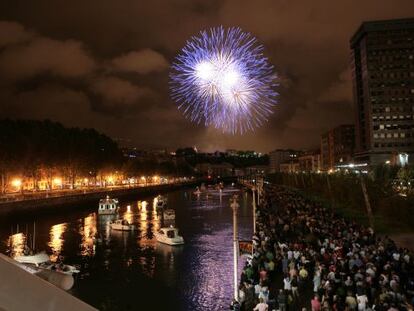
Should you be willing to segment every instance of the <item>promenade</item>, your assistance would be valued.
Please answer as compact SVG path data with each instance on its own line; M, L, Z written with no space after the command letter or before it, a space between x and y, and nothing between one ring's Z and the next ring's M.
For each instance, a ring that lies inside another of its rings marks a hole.
M36 212L42 210L57 210L77 204L97 203L100 199L108 195L119 198L125 198L137 195L150 195L179 189L183 187L195 186L208 181L205 179L190 179L185 181L156 184L138 185L134 186L130 185L103 188L81 189L63 191L43 192L24 194L11 199L4 199L0 201L0 214L19 213Z
M363 227L353 220L345 219L324 208L318 203L305 198L294 190L271 185L266 187L262 203L257 207L256 222L256 233L253 238L254 252L252 260L246 264L241 276L239 295L243 310L252 310L261 299L269 305L269 310L377 310L382 311L413 310L414 296L414 271L413 254L407 249L398 247L389 237L379 237L369 228Z

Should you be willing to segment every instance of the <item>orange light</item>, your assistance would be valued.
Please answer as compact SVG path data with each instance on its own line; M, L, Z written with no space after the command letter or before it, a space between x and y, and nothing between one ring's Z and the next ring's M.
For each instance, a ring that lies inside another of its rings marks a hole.
M53 184L57 186L61 186L62 184L62 179L58 177L57 177L53 179Z
M20 188L22 184L22 183L21 179L15 178L17 179L13 179L11 183L12 186L18 188Z

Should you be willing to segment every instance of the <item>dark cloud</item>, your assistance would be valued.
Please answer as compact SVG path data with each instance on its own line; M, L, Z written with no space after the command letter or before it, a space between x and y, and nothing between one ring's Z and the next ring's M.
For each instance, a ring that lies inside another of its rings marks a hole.
M32 37L32 34L24 29L24 27L18 23L14 22L4 21L0 21L0 48L9 45L18 43L23 42L27 40Z
M198 0L107 1L16 0L0 3L0 39L0 82L1 116L55 118L68 125L93 126L115 137L129 138L140 146L156 145L172 147L190 145L211 149L236 148L251 148L266 151L279 147L313 147L319 145L319 135L333 125L353 122L351 80L349 68L349 39L362 21L369 20L408 17L414 12L414 2L410 0L343 0L339 1L321 0L310 1L266 0L255 1L241 0L210 1ZM225 135L218 131L191 124L183 117L168 97L168 65L189 37L209 26L238 26L256 36L265 45L265 53L274 65L279 75L279 102L269 122L255 132L244 136ZM30 89L21 88L22 83L32 85Z
M48 38L40 37L35 37L27 43L7 46L0 55L0 73L5 79L16 80L28 79L40 74L47 73L58 76L73 78L87 75L93 71L95 65L93 59L85 52L81 43L73 40L59 41Z
M115 70L126 72L135 72L141 74L147 74L151 72L158 72L163 71L169 67L169 65L167 61L163 55L157 52L150 49L144 49L139 51L133 51L122 55L113 59L112 64Z

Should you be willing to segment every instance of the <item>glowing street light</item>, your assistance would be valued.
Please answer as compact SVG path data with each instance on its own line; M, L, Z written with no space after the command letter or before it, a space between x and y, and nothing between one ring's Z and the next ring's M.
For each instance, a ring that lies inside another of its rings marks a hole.
M61 178L59 177L55 177L52 182L52 188L55 187L57 187L62 188L63 183Z
M22 180L18 178L16 178L11 181L11 185L16 188L19 188L19 190L22 184Z

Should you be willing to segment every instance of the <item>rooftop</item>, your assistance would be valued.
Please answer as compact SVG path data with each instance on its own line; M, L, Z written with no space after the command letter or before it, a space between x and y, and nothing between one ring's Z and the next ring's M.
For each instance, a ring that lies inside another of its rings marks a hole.
M378 31L394 30L405 29L414 29L414 18L405 18L403 19L380 20L374 21L367 21L362 23L358 29L351 38L350 43L351 43L351 47L355 44L359 42L364 35L369 32Z

